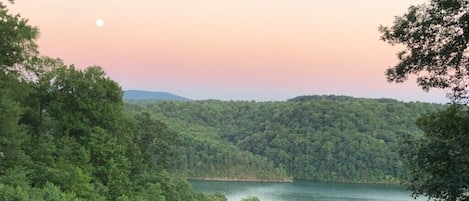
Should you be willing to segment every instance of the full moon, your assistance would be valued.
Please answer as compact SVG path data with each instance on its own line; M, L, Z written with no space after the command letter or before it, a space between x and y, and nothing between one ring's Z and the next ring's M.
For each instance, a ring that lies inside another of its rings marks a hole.
M102 19L97 19L96 22L96 26L99 27L103 27L104 23L104 20Z

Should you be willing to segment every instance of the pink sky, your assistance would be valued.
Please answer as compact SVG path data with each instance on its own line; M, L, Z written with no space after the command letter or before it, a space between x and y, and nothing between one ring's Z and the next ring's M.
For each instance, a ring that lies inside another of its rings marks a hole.
M249 100L284 100L300 95L323 94L347 95L356 97L389 98L410 101L443 102L447 100L441 91L422 92L413 81L400 85L387 83L383 71L396 63L395 53L400 50L379 40L380 34L377 28L380 24L390 25L396 16L404 13L410 4L421 4L424 0L331 0L327 1L301 0L144 0L137 1L123 0L116 1L100 0L65 1L61 0L27 1L18 0L10 9L29 19L31 24L39 27L41 32L38 42L42 54L62 58L65 62L82 68L92 65L101 65L110 77L121 84L124 90L135 89L170 92L193 99ZM104 19L104 26L99 29L94 22L99 18Z

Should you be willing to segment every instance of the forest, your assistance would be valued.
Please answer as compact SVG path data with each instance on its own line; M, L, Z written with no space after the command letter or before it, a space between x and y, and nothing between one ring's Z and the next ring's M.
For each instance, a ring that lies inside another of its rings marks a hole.
M182 137L182 145L179 149L180 157L176 166L179 172L189 178L214 178L283 181L294 179L306 179L345 182L384 183L399 183L406 174L406 168L399 155L400 145L406 140L417 138L423 134L415 124L416 120L423 114L439 111L445 108L445 105L416 102L407 103L389 99L370 99L331 95L329 96L301 96L285 101L270 102L206 100L200 101L155 101L149 100L127 101L125 108L131 114L148 112L169 125L171 129L177 131Z
M10 15L4 2L0 3L0 200L11 201L111 201L150 200L154 201L227 200L223 195L207 195L196 193L185 179L177 176L174 168L182 137L147 113L129 115L124 111L123 93L119 84L108 78L101 67L93 66L83 69L68 65L59 59L55 59L40 55L36 41L39 32L38 28L28 25L27 21L18 15Z
M124 102L122 90L118 83L110 79L100 66L81 68L66 64L60 59L41 55L37 43L39 29L30 25L19 15L10 14L5 3L0 3L0 200L39 201L143 201L147 200L166 201L227 201L222 194L208 195L195 192L186 179L202 179L288 182L298 178L326 181L376 183L396 183L406 180L414 196L423 195L441 200L468 200L467 154L468 126L467 53L469 18L467 1L432 1L429 6L411 7L405 18L396 18L395 26L390 28L382 27L383 39L391 43L409 43L412 54L399 54L401 63L385 72L389 81L404 82L409 74L420 73L423 58L427 73L417 79L420 86L425 90L432 88L451 88L452 106L415 102L401 102L390 99L371 99L342 96L301 96L285 101L266 102L202 100L198 101L163 101L145 100ZM444 32L450 45L433 47L433 39L443 37L431 35L424 37L413 31L430 30L434 33L439 29L457 29ZM435 49L440 52L426 55Z

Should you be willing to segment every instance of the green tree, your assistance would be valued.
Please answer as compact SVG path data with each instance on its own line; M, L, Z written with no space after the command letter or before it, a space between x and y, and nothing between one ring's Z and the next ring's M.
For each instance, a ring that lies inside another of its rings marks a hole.
M24 129L18 123L20 118L23 113L21 106L18 102L11 98L12 91L2 88L3 80L0 83L0 176L7 168L24 165L28 159L24 151L24 144L27 139L27 136Z
M147 170L170 170L178 159L178 150L181 140L178 134L172 131L162 122L155 119L148 113L142 113L135 116L136 123L134 131L134 141L140 149L144 162L147 166Z
M41 98L41 106L51 117L59 122L57 129L69 136L78 138L86 134L88 129L97 126L115 133L114 135L126 136L121 132L126 124L122 124L124 117L123 111L122 92L120 87L117 83L105 76L105 73L101 67L97 66L90 67L83 70L76 69L73 65L67 66L62 63L58 59L56 66L41 75L38 82L39 95Z
M469 164L469 156L467 150L469 146L469 126L467 123L469 120L469 114L466 107L459 105L452 105L447 110L440 112L428 114L419 119L417 124L425 133L423 138L418 140L410 140L407 144L407 148L402 151L402 155L406 158L409 163L411 175L408 181L410 188L415 195L422 195L443 200L469 200L469 174L468 170Z
M242 197L241 201L260 201L260 199L258 197L254 196L248 196L243 198Z
M405 15L396 18L393 25L389 27L380 26L379 30L381 31L383 40L393 45L396 44L404 45L405 49L397 54L399 62L396 66L388 68L386 72L388 81L403 82L407 80L408 76L413 74L417 75L417 84L427 91L431 88L439 88L443 89L450 88L452 91L451 97L455 100L463 100L468 98L469 64L468 44L469 40L469 1L465 0L430 0L429 4L424 4L416 6L411 6Z
M429 3L410 7L407 13L400 17L396 17L394 24L390 27L381 26L382 39L391 44L400 44L405 46L405 50L398 53L399 63L395 66L388 69L386 73L388 81L401 82L405 81L409 75L417 75L417 84L427 91L432 88L451 89L449 96L454 103L469 103L469 0L431 0ZM422 195L439 200L469 200L469 177L467 173L469 169L467 146L469 131L467 127L468 115L467 105L452 105L444 111L427 115L418 120L418 125L425 133L423 137L415 139L410 138L402 153L410 168L410 175L407 182L415 197Z
M216 194L208 195L203 194L199 194L199 198L198 200L215 201L227 201L227 199L223 194L217 193Z
M8 10L4 4L0 1L0 71L5 72L18 72L25 73L25 70L35 70L33 69L27 68L29 62L35 58L38 53L37 46L35 42L38 34L38 29L27 24L28 21L19 15L13 15L9 14Z
M27 20L18 15L11 15L3 2L0 2L0 97L0 175L9 167L24 165L27 159L23 149L27 140L26 130L18 123L25 112L25 108L23 104L29 92L27 80L23 79L25 73L28 73L30 69L24 68L26 63L34 57L37 53L37 48L35 42L38 32L36 28L27 24Z
M176 134L170 131L165 124L146 117L138 120L139 126L144 125L136 135L134 131L134 121L123 111L122 90L118 84L106 76L102 68L94 66L82 70L66 65L59 59L40 57L35 40L38 34L38 29L29 25L26 20L17 15L10 15L5 3L0 2L0 200L43 201L73 201L90 200L94 201L115 200L176 200L193 201L198 196L187 182L172 176L173 172L167 172L154 168L149 172L142 163L142 151L147 159L155 159L155 163L170 171L170 163L175 160L179 141ZM200 196L202 201L209 197ZM134 133L139 140L134 141ZM148 147L144 139L151 143Z

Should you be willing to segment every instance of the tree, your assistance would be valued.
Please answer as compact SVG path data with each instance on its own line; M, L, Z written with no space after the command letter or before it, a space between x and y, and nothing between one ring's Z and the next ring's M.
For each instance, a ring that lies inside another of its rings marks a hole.
M105 73L101 67L97 66L88 67L84 70L76 69L73 65L67 66L62 63L58 59L56 66L52 69L48 70L39 77L38 84L41 108L46 111L53 118L60 122L60 130L70 136L79 137L84 134L90 128L98 126L111 131L117 134L122 134L123 127L122 122L123 110L122 91L120 87L117 83L105 76Z
M386 72L388 81L400 83L406 81L410 75L416 75L418 85L427 92L430 88L452 89L452 94L449 94L452 99L456 101L466 101L469 97L468 91L469 81L469 51L468 47L469 37L469 1L465 0L431 0L430 3L417 6L411 6L406 14L395 19L394 24L390 27L380 26L379 30L382 34L381 39L393 45L398 44L404 45L405 49L397 54L400 62L396 66L388 68Z
M411 75L417 75L417 84L427 91L432 88L450 89L453 91L448 94L454 104L450 106L444 111L425 115L418 120L417 124L424 133L423 137L415 139L407 139L407 144L403 149L401 154L407 161L410 171L407 183L415 197L422 195L435 199L456 201L463 200L469 200L469 176L467 172L469 168L469 154L467 150L469 137L469 129L467 125L469 114L467 105L469 99L469 0L432 0L427 4L410 7L407 13L400 17L397 17L392 27L381 26L382 40L386 41L393 45L398 44L404 45L405 49L397 54L400 61L396 66L389 68L386 73L389 82L403 82Z
M128 176L130 169L129 161L125 154L132 138L130 120L123 112L122 90L118 84L108 78L100 67L95 66L80 70L73 66L66 66L58 60L56 66L41 74L37 82L38 92L42 118L48 118L49 122L46 131L54 136L58 156L55 160L55 164L60 172L66 172L70 179L64 179L65 183L61 184L62 189L73 191L82 197L90 195L88 191L90 179L95 186L103 186L99 192L114 200L128 192L129 180ZM69 167L59 163L70 163L77 167Z
M23 150L24 144L27 140L27 136L24 130L18 123L19 119L23 112L21 107L18 102L11 98L12 91L3 87L3 82L6 80L2 80L0 83L0 162L0 175L2 175L5 170L12 167L24 165L28 159Z
M152 144L141 149L133 141L133 122L123 109L122 90L117 83L105 76L104 70L97 66L89 67L83 70L65 64L59 59L40 57L35 40L38 34L38 29L29 25L26 20L17 15L11 15L3 2L0 0L0 200L76 201L89 200L93 201L138 200L196 200L197 195L186 181L172 177L173 172L134 170L145 174L131 175L132 167L138 168L144 166L130 164L137 161L129 157L140 155L132 151L145 150L149 158L158 153L158 163L165 160L167 165L175 158L178 142L176 134L170 131L165 124L150 119L149 130L142 130L141 136L155 137L151 132L158 132L155 139L149 139Z
M36 45L34 41L37 35L37 29L27 24L27 20L23 19L18 15L11 15L3 2L0 2L0 162L0 175L3 175L7 169L25 165L28 158L25 154L24 149L25 144L28 140L26 130L23 126L18 124L26 109L22 103L26 98L29 90L29 84L22 78L22 74L26 73L27 69L21 69L25 61L31 59L31 57L37 53Z
M0 2L0 70L2 73L9 72L18 72L25 73L24 70L31 70L33 69L23 68L20 67L26 67L25 63L34 59L38 52L35 40L38 34L38 29L27 24L28 21L19 15L13 15L9 14L7 9L3 2Z
M248 196L243 198L242 197L241 201L260 201L260 199L258 197L254 196Z
M402 154L409 163L411 174L408 180L410 189L413 191L414 195L422 195L443 200L469 200L469 172L467 171L469 166L469 160L467 148L469 147L469 126L467 123L469 120L469 114L466 107L459 105L453 105L444 111L425 115L417 121L417 125L425 132L424 137L420 140L410 142Z
M178 134L172 131L162 122L155 119L148 113L142 113L135 116L136 124L134 131L134 141L139 147L143 157L143 160L147 167L145 168L156 170L169 170L173 168L175 163L178 159L178 150L181 140Z

